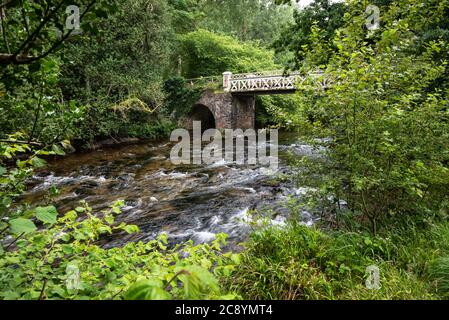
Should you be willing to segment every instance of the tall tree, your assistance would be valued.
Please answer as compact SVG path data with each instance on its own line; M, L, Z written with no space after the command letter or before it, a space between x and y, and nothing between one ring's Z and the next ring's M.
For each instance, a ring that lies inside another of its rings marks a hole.
M302 62L311 43L310 36L314 26L318 27L321 33L323 41L329 42L335 35L335 30L343 26L344 21L343 17L347 6L343 3L334 3L330 0L316 0L304 9L295 10L294 15L294 22L287 26L284 31L280 33L280 37L273 43L277 53L291 53L291 58L288 62L290 68L296 69L300 67ZM287 3L291 1L280 0L278 3Z

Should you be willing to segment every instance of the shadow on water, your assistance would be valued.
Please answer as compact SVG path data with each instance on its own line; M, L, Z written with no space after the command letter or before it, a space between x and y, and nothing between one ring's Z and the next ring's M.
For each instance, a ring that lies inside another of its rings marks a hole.
M74 154L58 160L51 161L45 171L37 172L29 182L29 189L24 198L26 202L38 204L53 185L61 191L55 202L59 212L65 212L77 206L80 200L85 200L97 211L105 209L116 200L123 199L127 203L117 220L138 225L141 231L138 235L115 235L108 238L105 247L120 245L128 241L153 239L162 232L166 232L171 243L177 243L191 239L198 243L212 241L216 233L224 232L230 235L230 242L235 244L245 239L250 231L248 222L251 218L247 213L253 209L271 210L272 214L272 223L282 224L289 215L284 205L289 196L298 196L298 191L292 181L274 179L268 172L267 168L259 166L227 164L224 160L211 165L173 165L169 158L172 144L166 141L159 141L104 149L82 154ZM311 147L300 143L293 134L281 133L280 138L280 164L277 173L287 173L288 169L283 159L288 149L299 155L308 155L314 152ZM305 209L302 214L305 223L312 224L314 219Z

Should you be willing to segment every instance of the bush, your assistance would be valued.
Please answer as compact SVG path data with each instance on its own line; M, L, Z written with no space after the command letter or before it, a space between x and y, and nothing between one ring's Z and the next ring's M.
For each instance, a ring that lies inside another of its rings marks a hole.
M86 203L60 216L53 206L34 209L34 219L18 218L10 221L10 233L16 238L0 252L0 298L7 299L190 299L235 298L235 295L224 295L219 286L217 277L228 276L238 261L238 255L221 254L221 245L225 244L226 235L217 235L217 239L211 244L195 246L191 242L168 249L166 235L161 235L157 240L146 242L128 243L123 246L105 250L98 243L102 236L117 233L131 234L139 231L136 226L115 222L115 215L119 214L124 202L118 201L110 209L95 215ZM39 230L34 224L39 223Z
M136 98L128 99L116 105L101 104L93 106L93 105L83 108L83 115L80 121L77 122L74 145L84 148L96 141L103 139L118 139L126 137L145 138L158 138L168 136L174 127L174 124L163 116L157 113L142 101Z
M163 88L166 98L163 112L176 118L188 115L191 111L193 107L196 102L200 97L202 91L201 88L189 86L184 78L180 77L174 77L165 81Z
M383 15L382 29L368 34L358 26L363 25L364 17L359 15L360 4L354 4L343 28L336 32L335 43L338 49L330 58L323 77L329 82L324 89L313 81L301 85L297 95L303 117L316 128L311 135L318 133L329 138L315 142L327 148L328 161L323 172L328 172L317 183L324 198L340 197L346 200L354 218L361 213L361 220L369 222L373 233L386 226L387 217L395 215L404 217L412 215L419 219L424 216L431 217L436 214L447 214L449 207L448 189L449 185L449 145L448 94L434 86L447 71L447 61L435 58L449 46L444 40L430 41L417 50L420 42L416 34L422 32L421 21L428 20L427 13L417 10L416 1L401 0L399 5L395 2ZM444 19L439 1L421 1L421 6L427 6L426 12L432 12L435 20ZM313 63L320 52L309 51L304 63L311 69L318 67ZM326 42L319 35L321 31L314 27L311 37L316 48ZM405 15L406 8L415 8Z
M280 67L273 63L274 53L261 47L256 43L248 42L240 42L233 37L219 34L200 29L196 31L180 36L181 48L181 53L183 57L183 73L186 78L195 78L203 76L221 76L223 72L228 71L237 73L242 72L252 72L276 69Z

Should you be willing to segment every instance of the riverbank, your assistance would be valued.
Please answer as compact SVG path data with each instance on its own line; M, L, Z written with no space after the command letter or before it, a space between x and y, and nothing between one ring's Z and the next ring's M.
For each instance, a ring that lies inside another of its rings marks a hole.
M398 299L402 300L447 299L449 294L449 223L442 221L429 221L419 226L410 218L405 221L397 221L381 234L374 236L360 228L321 229L316 226L310 228L294 222L282 228L270 227L256 231L251 235L251 239L245 244L246 250L242 252L242 262L225 284L226 289L238 293L243 299L320 300L354 300ZM370 270L375 270L374 274L370 274Z

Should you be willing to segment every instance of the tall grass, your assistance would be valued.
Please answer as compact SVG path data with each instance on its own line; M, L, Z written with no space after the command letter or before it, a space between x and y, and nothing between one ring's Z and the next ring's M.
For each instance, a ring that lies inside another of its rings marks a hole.
M432 263L430 267L428 272L429 278L433 282L436 287L437 292L440 296L445 298L449 298L449 256L445 256L437 259Z
M380 234L374 236L369 233L349 230L331 230L323 231L316 228L310 228L294 222L283 228L270 227L254 232L244 252L241 266L235 271L234 276L226 285L246 299L436 299L448 297L449 291L449 222L419 226L408 221L387 228ZM366 288L365 281L367 277L366 267L376 265L380 270L380 289L376 290Z

